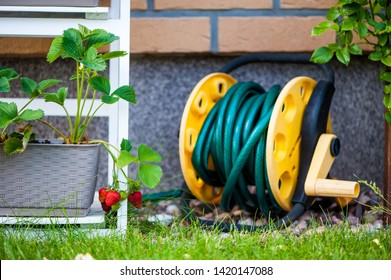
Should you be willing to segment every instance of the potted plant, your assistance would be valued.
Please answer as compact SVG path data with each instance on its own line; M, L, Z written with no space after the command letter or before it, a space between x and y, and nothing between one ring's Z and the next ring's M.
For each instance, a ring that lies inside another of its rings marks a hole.
M363 46L368 46L368 59L379 63L383 67L378 76L384 84L383 92L384 96L383 102L385 107L385 118L386 122L385 127L386 144L385 149L385 180L383 188L384 196L389 202L391 195L391 131L390 127L391 121L391 0L339 0L335 5L330 8L326 16L328 21L322 22L312 29L312 36L318 36L329 30L336 31L336 42L319 48L314 51L310 59L316 63L325 63L331 60L335 54L338 60L348 67L350 61L351 55L363 55ZM386 216L385 218L386 222L390 222Z
M0 68L0 92L10 92L15 79L20 80L21 90L29 96L28 102L19 109L15 103L0 102L0 215L35 216L39 215L62 216L83 216L88 214L95 193L98 168L99 147L103 145L113 160L112 183L106 188L101 188L99 195L103 210L107 212L118 210L121 201L127 199L137 207L141 205L141 185L152 188L158 185L162 175L162 168L155 164L161 161L161 156L151 148L143 144L138 145L137 154L133 155L131 142L127 139L123 139L120 148L101 140L90 140L87 136L87 131L91 122L98 110L121 100L135 104L136 96L132 86L124 85L112 91L109 79L100 74L106 69L107 62L111 59L127 55L126 51L116 51L99 53L98 49L118 40L118 37L102 29L91 30L79 24L78 29L70 28L54 39L47 55L47 60L50 64L58 59L72 59L75 63L75 72L71 79L76 85L76 97L77 103L76 114L72 119L66 107L68 89L62 86L54 92L49 90L62 81L55 79L49 79L38 82L26 77L20 78L18 73L10 68ZM47 102L55 103L64 110L67 117L68 127L65 131L44 120L44 111L40 109L30 109L29 104L42 97ZM33 121L47 126L58 134L59 139L42 141L35 139ZM131 163L137 166L136 178L129 178L124 171ZM86 102L87 98L92 100L89 107ZM126 188L120 185L125 184Z

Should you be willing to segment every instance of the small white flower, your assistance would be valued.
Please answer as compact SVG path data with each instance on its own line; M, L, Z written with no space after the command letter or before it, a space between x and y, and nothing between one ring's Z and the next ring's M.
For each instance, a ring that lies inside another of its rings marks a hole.
M373 241L376 245L380 246L381 245L379 240L378 239L374 239Z
M88 253L84 254L78 254L75 258L75 260L94 260L94 258Z

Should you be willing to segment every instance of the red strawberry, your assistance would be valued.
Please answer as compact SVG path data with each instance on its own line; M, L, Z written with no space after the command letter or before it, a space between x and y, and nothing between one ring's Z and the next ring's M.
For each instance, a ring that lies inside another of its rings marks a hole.
M113 190L109 190L107 193L105 202L107 206L112 206L120 201L120 195L117 191Z
M98 193L99 195L99 201L102 203L104 203L107 195L107 189L105 188L101 188Z
M107 204L103 202L102 204L101 202L102 208L105 212L110 212L111 208L112 207L105 205Z
M129 194L128 199L129 202L133 204L136 208L140 208L142 204L142 193L138 191L136 192L132 192L134 193Z

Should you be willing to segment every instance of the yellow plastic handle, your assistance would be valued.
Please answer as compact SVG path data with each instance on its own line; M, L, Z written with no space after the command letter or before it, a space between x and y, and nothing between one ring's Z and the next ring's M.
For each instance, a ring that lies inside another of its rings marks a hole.
M308 174L305 183L305 192L307 196L330 197L358 197L360 191L360 187L358 183L353 181L348 181L325 179L327 176L335 158L331 151L331 144L334 139L336 139L336 136L332 134L322 134L319 139L313 156Z

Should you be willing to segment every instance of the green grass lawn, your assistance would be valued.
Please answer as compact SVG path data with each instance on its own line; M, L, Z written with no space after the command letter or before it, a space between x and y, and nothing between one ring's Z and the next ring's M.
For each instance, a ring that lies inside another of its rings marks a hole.
M72 228L50 229L43 232L34 238L28 237L22 231L0 228L0 256L1 260L10 259L52 259L61 260L74 259L79 254L90 254L94 259L109 260L121 260L125 259L142 260L224 260L235 259L246 260L255 259L278 260L292 259L299 260L326 260L391 259L391 228L381 229L355 228L348 225L336 226L325 226L313 223L309 231L296 236L287 230L248 232L240 232L222 233L217 230L203 229L196 225L185 225L179 220L169 226L145 224L130 225L125 235L92 236L87 232Z

